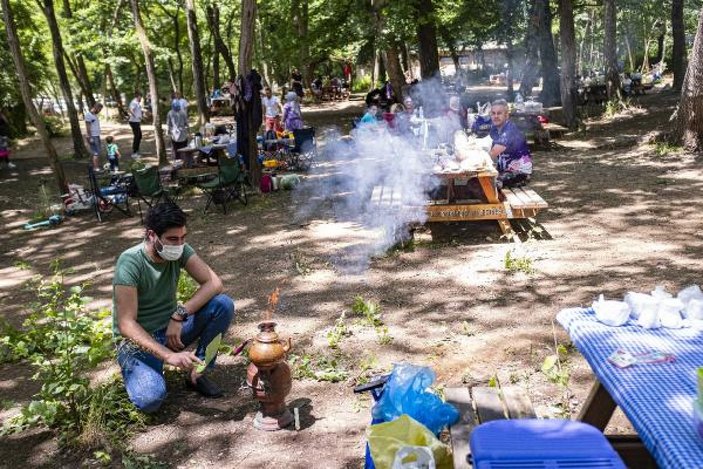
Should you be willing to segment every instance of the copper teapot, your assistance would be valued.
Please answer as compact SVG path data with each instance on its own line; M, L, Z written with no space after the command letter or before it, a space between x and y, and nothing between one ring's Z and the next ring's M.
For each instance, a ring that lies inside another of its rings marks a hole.
M276 322L270 321L263 321L258 326L260 331L255 337L252 344L249 349L249 359L259 368L267 368L275 365L284 359L291 347L291 339L285 340L279 338L278 334L275 330Z

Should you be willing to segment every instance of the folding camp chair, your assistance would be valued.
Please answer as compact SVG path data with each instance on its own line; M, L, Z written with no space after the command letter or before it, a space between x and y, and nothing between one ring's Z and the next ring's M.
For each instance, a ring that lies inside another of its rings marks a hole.
M205 192L207 199L204 209L205 214L212 203L222 205L224 214L227 214L227 203L231 200L239 200L243 205L247 205L247 196L244 188L245 174L242 170L238 157L219 156L218 161L218 174L213 180L198 184L198 187Z
M129 204L129 187L130 183L127 178L116 176L112 176L107 186L101 186L98 182L95 171L92 165L88 165L88 176L91 192L93 195L94 205L93 205L97 220L102 223L102 218L116 208L127 216L131 216L131 212Z
M293 130L294 144L291 150L292 157L290 166L306 172L314 164L317 153L315 134L315 129L311 127Z
M154 205L162 201L176 203L176 193L172 190L168 190L162 186L160 178L159 171L157 166L150 166L142 170L138 170L133 173L136 190L134 195L137 199L140 218L143 224L143 218L141 206L142 201L150 208Z

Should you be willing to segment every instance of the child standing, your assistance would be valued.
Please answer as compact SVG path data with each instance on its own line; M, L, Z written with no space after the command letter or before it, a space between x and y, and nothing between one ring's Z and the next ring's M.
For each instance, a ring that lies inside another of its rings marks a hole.
M119 149L112 136L107 136L106 141L107 145L106 146L107 156L110 167L110 172L119 171L119 159L121 156Z

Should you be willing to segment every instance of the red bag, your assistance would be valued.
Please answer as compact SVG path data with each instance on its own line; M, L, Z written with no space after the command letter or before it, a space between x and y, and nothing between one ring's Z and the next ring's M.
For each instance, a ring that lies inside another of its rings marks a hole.
M268 193L272 191L273 187L273 182L271 176L268 174L263 174L260 181L260 191L263 193Z

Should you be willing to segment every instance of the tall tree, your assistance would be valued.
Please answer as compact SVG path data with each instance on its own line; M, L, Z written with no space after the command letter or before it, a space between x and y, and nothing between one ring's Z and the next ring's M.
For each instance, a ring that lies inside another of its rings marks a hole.
M434 5L432 0L413 0L414 14L418 43L421 78L427 79L432 77L439 73L439 59L437 42L436 21Z
M578 126L577 110L577 89L575 77L575 66L576 54L574 21L573 4L572 0L559 0L560 29L561 61L561 97L564 120L566 126L573 129Z
M703 88L703 7L699 16L696 35L681 92L679 105L672 119L674 126L672 134L674 142L678 143L690 151L697 152L703 150L703 93L700 92Z
M68 192L68 187L63 168L58 158L56 150L51 141L47 130L43 120L39 114L33 103L28 74L18 37L16 25L10 3L10 0L0 0L3 12L3 19L5 26L8 44L13 60L19 81L20 90L25 107L34 126L35 126L45 148L49 162L55 177L57 185L61 194Z
M74 61L65 49L64 51L65 56L71 70L88 102L88 107L91 107L96 103L91 83L83 56L79 53L75 55ZM63 16L69 20L73 18L71 6L69 0L63 0ZM124 0L120 0L121 4Z
M539 27L539 13L537 10L537 4L536 0L530 0L530 4L525 43L525 53L526 59L519 91L524 97L531 96L533 87L537 84L539 71L538 67L539 57L539 38L540 34Z
M157 77L152 48L141 18L139 0L130 0L131 9L136 32L143 52L149 85L156 147L157 156L159 161L159 165L167 165L168 161L166 153L161 117Z
M605 31L604 54L606 69L606 83L608 99L612 101L615 100L621 100L621 86L617 60L616 31L616 11L615 0L604 0L604 27Z
M53 56L63 97L66 104L67 112L69 119L75 157L80 159L84 158L88 158L89 155L84 142L78 117L74 104L73 94L71 89L71 85L65 67L63 53L63 45L61 35L55 14L54 5L53 0L43 0L43 5L40 4L47 21L52 39L52 44Z
M220 31L220 12L218 4L211 5L209 3L206 7L206 14L210 30L213 36L215 48L217 52L215 57L217 60L217 54L221 55L228 69L228 75L227 79L231 81L236 77L236 69L229 49L222 38Z
M209 117L206 99L206 94L204 72L202 61L202 54L197 24L197 19L194 6L194 0L186 0L185 5L188 33L191 50L191 58L194 88L196 97L198 113L198 121L200 125L209 121Z
M552 34L552 14L549 0L536 0L536 8L539 18L541 75L543 80L540 100L547 106L553 106L558 105L561 101L559 73L557 62L557 57L554 44L554 38Z
M672 0L671 18L673 39L672 62L671 67L674 75L673 84L673 89L677 90L681 90L684 79L686 67L686 49L685 38L684 15L684 0Z
M256 9L256 0L241 0L241 26L239 48L239 56L238 71L242 81L251 72L252 68L253 52L255 37ZM243 156L247 159L252 183L255 187L258 186L261 176L261 168L257 161L257 152L256 133L261 123L253 122L254 107L258 101L252 96L250 101L242 100L244 104L243 112L247 127L246 146ZM244 89L239 91L244 94Z

